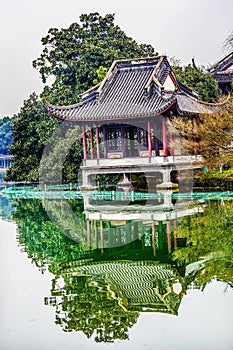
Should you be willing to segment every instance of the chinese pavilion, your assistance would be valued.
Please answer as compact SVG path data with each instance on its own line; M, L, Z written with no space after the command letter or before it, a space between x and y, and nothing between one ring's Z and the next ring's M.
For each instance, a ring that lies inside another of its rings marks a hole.
M161 183L171 184L171 175L172 171L189 169L193 169L192 157L175 145L176 134L169 126L169 120L175 116L193 117L203 113L210 113L213 107L198 100L198 96L196 92L178 82L170 66L166 56L157 56L153 57L141 58L114 61L106 76L102 82L82 94L79 103L68 106L58 106L48 105L48 112L63 121L67 121L72 125L80 125L82 129L83 147L83 163L81 167L83 183L83 188L91 188L91 182L96 174L123 174L123 183L129 183L130 174L144 173L149 178L156 173L161 175Z

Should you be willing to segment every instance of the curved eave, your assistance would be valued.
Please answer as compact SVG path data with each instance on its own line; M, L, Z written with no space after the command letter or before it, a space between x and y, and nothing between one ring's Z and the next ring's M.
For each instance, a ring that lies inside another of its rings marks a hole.
M48 110L48 113L53 116L60 120L64 121L81 123L84 122L96 122L94 123L100 122L113 121L120 120L146 118L155 117L159 115L160 114L164 113L177 103L176 98L173 98L164 105L164 107L159 110L154 112L137 115L133 114L124 115L115 117L108 117L106 116L102 118L81 118L83 119L72 118L66 117L62 115L62 111L61 109L61 113L57 113L56 111L58 108L54 106L53 108L55 111ZM50 104L50 108L52 107ZM67 112L67 107L66 110Z
M200 101L195 99L185 94L178 96L177 103L177 107L176 107L179 114L183 116L191 116L200 115L211 114L219 111L228 101L230 97L230 93L224 101L217 103L209 103L204 101ZM188 105L193 108L192 109L186 109L184 105L187 104L187 100L189 101ZM182 98L184 98L183 104L184 103L183 108L182 105ZM185 99L187 99L186 101L185 103Z

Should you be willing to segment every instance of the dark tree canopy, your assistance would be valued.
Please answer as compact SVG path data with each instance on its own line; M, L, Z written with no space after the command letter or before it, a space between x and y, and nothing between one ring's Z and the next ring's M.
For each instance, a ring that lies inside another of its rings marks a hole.
M85 14L80 16L80 24L76 23L71 24L68 29L62 29L52 28L48 31L48 35L41 40L44 47L43 51L40 57L33 61L33 65L39 72L45 84L51 75L55 78L52 88L46 87L43 95L49 99L52 103L68 104L77 102L79 94L94 85L93 81L99 78L98 69L102 66L108 69L114 60L145 56L155 55L154 49L151 45L143 44L139 44L134 40L126 35L119 26L114 24L114 14L108 14L103 17L97 13Z
M24 104L14 121L12 126L13 132L14 140L9 149L9 153L14 156L14 162L12 167L7 172L6 181L38 181L38 170L41 157L43 152L44 146L51 135L57 124L57 121L48 117L47 111L40 101L36 94L32 94L28 100L24 101Z

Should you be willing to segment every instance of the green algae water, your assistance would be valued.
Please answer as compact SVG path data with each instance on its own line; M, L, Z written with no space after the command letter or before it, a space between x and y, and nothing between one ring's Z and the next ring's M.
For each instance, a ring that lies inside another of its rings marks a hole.
M115 349L233 349L233 329L233 265L232 252L233 230L233 203L222 196L218 201L202 201L191 198L144 198L137 200L108 197L60 198L10 198L0 195L0 221L1 243L0 254L1 282L0 349L7 349Z

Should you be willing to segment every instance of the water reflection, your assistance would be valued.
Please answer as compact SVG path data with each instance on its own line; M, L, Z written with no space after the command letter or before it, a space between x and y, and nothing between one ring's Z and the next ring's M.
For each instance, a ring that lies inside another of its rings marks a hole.
M110 342L116 339L127 339L129 330L137 321L140 312L156 312L177 315L184 295L191 288L204 289L207 284L214 279L225 282L228 287L232 289L233 264L232 257L233 219L233 206L229 203L222 204L218 202L206 205L179 201L161 210L152 202L124 205L114 202L94 202L88 198L84 200L71 200L67 202L78 219L70 225L64 201L18 200L16 210L13 216L18 225L18 241L22 249L42 273L47 269L54 274L50 294L44 298L45 305L54 307L56 312L55 321L65 332L81 331L89 338L93 336L96 342ZM50 217L56 217L60 224L56 226Z

